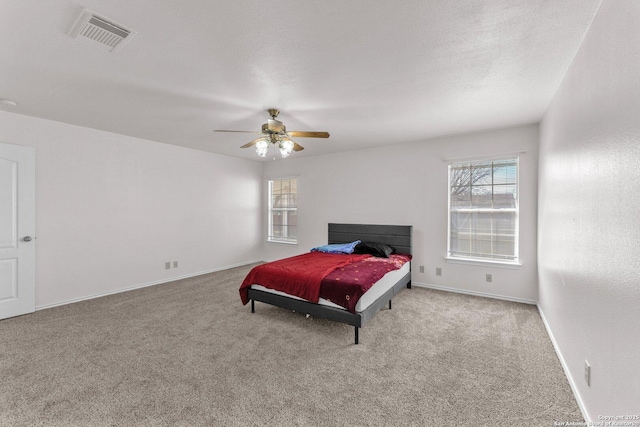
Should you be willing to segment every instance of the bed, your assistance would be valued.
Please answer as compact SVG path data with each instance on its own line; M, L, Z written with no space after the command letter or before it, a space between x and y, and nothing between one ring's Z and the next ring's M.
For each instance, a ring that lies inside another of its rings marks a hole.
M411 288L411 264L409 261L403 268L391 272L386 275L362 296L361 300L366 300L353 313L332 303L314 303L289 295L266 288L257 284L252 284L248 289L248 299L251 305L251 312L255 314L255 302L257 301L315 317L327 319L354 326L355 336L355 344L359 344L359 331L382 307L392 308L392 298L404 288ZM396 225L346 224L328 223L328 244L338 244L356 241L382 243L393 247L397 253L412 255L412 226Z

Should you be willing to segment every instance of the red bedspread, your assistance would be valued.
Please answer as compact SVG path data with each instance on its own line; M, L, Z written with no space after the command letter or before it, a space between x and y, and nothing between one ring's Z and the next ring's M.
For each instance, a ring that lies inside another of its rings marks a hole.
M353 313L360 297L388 272L398 269L411 260L411 255L394 254L387 258L378 258L368 255L357 255L329 254L318 252L313 252L261 265L253 268L243 282L240 288L240 296L243 304L248 304L248 289L254 283L317 303L319 298L323 298L341 306Z
M248 295L248 288L253 284L258 284L268 288L278 290L304 299L311 302L318 303L320 296L320 290L322 279L337 268L365 259L370 255L329 254L318 252L311 252L254 267L247 276L240 287L240 296L243 304L247 304L249 300Z
M389 258L380 258L371 256L357 262L337 268L323 279L321 283L320 297L346 308L350 312L355 313L355 307L362 295L366 292L379 280L386 274L391 271L399 269L407 262L411 261L411 255L392 254Z

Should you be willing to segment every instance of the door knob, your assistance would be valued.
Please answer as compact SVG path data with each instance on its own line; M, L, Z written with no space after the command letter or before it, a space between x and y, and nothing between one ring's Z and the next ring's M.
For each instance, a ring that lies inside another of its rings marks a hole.
M33 239L29 236L25 236L23 239L24 242L29 242Z

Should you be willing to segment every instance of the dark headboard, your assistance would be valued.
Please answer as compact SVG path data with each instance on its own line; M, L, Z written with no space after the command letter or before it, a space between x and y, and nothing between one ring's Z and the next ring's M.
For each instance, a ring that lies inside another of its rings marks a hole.
M397 253L412 254L412 226L394 225L349 224L328 223L328 244L347 243L357 240L365 242L374 242L387 244L395 248Z

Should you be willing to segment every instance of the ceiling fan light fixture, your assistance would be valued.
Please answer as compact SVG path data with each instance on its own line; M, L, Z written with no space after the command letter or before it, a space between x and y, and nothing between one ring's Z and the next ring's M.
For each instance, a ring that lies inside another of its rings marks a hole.
M283 158L285 158L289 156L293 150L294 146L294 143L290 140L281 140L278 145L279 150L282 157Z
M261 157L266 157L268 151L269 145L269 143L265 140L261 140L256 143L256 153Z

